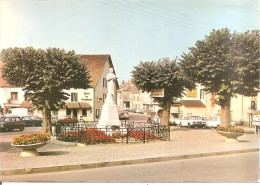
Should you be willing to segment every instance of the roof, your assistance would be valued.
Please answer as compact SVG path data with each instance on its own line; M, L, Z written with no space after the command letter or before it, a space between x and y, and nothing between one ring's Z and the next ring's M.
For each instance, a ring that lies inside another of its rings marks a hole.
M93 81L89 84L94 87L96 86L99 80L104 68L106 62L108 61L110 65L110 67L114 69L110 55L106 54L102 55L80 55L80 60L85 59L86 59L86 65L89 72L89 74L91 77L91 81ZM119 87L118 82L116 83L117 87L118 89ZM115 70L114 71L115 73Z
M2 77L2 70L1 70L5 64L5 63L0 62L0 87L9 87L10 86Z
M199 100L180 100L180 103L184 105L186 107L205 107L205 105Z
M66 107L68 108L72 108L73 110L73 108L77 109L78 108L90 108L92 107L88 104L90 103L84 102L66 102Z

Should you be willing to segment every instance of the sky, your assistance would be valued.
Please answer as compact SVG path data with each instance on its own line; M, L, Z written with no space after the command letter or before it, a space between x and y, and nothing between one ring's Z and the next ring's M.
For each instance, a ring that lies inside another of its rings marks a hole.
M188 52L188 48L193 46L197 40L201 40L214 29L228 28L232 31L243 32L251 30L259 29L260 2L257 0L0 0L0 50L11 47L26 47L30 46L44 49L51 47L55 47L62 48L66 50L75 50L77 54L110 54L119 82L131 79L131 71L142 61L157 61L161 58L166 58L174 59L181 56L183 52Z

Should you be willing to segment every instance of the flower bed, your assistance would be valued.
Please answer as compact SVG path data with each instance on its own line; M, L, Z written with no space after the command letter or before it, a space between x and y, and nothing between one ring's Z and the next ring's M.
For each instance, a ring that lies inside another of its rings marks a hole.
M44 133L32 133L27 135L23 134L19 136L15 137L14 138L12 142L12 144L17 145L27 145L31 144L44 143L50 140L51 138L50 134Z
M127 134L126 133L122 134L121 132L115 132L111 134L113 135L108 135L103 131L101 131L97 129L86 129L88 130L74 131L73 131L65 133L59 134L61 135L57 138L60 140L68 142L73 142L77 141L82 143L91 144L112 142L116 142L116 139L126 138L127 136ZM142 131L138 131L130 130L129 128L128 133L129 137L134 139L136 140L143 141L144 139L144 132ZM147 132L145 134L145 139L160 139L160 137L158 137L154 134Z
M228 132L239 133L244 133L244 129L242 128L231 126L219 126L215 129L218 131Z
M75 131L64 133L61 134L58 139L63 141L72 142L77 141L88 144L93 144L105 142L115 142L115 139L108 135L106 135L104 131L101 131L97 129L86 129L88 130Z

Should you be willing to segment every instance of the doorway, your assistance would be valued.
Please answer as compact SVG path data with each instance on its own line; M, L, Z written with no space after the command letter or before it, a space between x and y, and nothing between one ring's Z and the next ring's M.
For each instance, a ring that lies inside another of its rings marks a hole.
M78 111L77 109L73 109L73 117L74 115L77 119Z

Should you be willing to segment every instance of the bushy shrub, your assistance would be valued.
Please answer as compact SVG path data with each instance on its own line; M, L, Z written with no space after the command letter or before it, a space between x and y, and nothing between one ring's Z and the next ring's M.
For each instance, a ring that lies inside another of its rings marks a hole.
M32 133L28 135L23 134L19 136L15 137L14 138L12 142L12 144L17 145L24 145L40 143L44 143L50 140L51 138L50 134L44 133Z
M244 133L244 129L242 128L231 126L219 126L215 129L218 131L230 132L239 133Z

